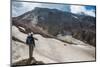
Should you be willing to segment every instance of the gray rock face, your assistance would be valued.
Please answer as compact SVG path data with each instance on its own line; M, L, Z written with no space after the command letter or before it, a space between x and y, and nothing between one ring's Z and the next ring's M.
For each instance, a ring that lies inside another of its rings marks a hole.
M71 35L76 38L88 43L94 46L95 46L96 40L96 17L93 17L85 15L81 15L75 14L68 12L63 12L59 10L55 9L42 8L36 7L34 10L27 12L20 16L16 17L15 16L12 20L13 24L17 26L19 25L26 28L34 27L35 24L35 28L37 27L39 28L38 31L39 33L43 33L43 31L46 32L51 35L56 36L59 34L62 34L64 37L64 35L68 35L70 32L70 36ZM42 32L40 32L40 28L42 29ZM38 29L34 30L37 31L37 30Z

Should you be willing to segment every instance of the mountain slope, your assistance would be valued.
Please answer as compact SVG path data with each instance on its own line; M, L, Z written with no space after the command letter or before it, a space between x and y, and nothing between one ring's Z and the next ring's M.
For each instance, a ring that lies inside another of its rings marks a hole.
M39 34L36 34L33 36L40 40L36 41L34 42L36 42L36 46L34 51L33 54L34 58L38 61L42 61L46 64L51 63L58 63L67 62L71 62L86 61L95 61L95 47L88 45L80 45L80 42L78 45L66 43L63 42L55 39L53 38L46 38ZM13 32L12 36L16 38L14 39L12 39L12 63L16 63L18 61L28 58L28 45L25 44L25 40L27 36L25 33L19 31L19 30L16 26L12 26L12 32Z
M90 44L94 46L96 46L96 37L95 39L96 35L96 18L94 17L83 15L74 14L69 12L63 12L59 10L55 9L42 8L36 7L35 9L27 12L22 15L21 15L17 17L13 17L12 20L12 24L16 26L20 26L25 28L27 32L24 32L27 33L30 31L35 32L33 33L38 33L46 37L51 37L56 36L60 34L63 36L65 35L69 35L73 36L73 37L83 41Z

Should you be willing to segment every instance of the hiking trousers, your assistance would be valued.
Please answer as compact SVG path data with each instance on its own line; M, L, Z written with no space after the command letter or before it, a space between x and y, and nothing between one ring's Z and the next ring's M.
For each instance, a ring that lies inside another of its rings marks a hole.
M34 45L32 44L30 45L29 46L29 58L31 59L33 57Z

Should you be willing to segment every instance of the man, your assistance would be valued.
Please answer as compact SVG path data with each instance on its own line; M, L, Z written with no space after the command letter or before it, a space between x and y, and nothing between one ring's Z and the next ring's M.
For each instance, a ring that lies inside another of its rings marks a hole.
M29 46L29 59L32 59L33 52L35 45L35 40L39 40L36 38L34 38L32 33L28 35L26 40L26 44L30 45Z

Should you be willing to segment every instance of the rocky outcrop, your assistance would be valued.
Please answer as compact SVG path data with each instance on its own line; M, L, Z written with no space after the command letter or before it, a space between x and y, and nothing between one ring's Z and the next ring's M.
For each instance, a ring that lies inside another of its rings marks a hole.
M76 38L81 40L94 46L96 45L96 37L95 39L96 35L96 18L94 17L89 16L85 15L79 15L68 12L63 12L59 10L55 9L42 8L36 7L35 9L25 13L23 15L16 17L15 16L12 20L12 24L18 27L19 26L24 27L26 30L27 31L23 33L29 33L27 32L33 31L34 33L38 33L46 37L51 37L56 36L60 34L62 34L62 36L67 35L71 35Z
M19 61L15 63L13 63L12 67L22 66L35 65L41 65L46 64L41 61L36 61L36 59L34 57L30 59L28 58L29 59L24 59Z

